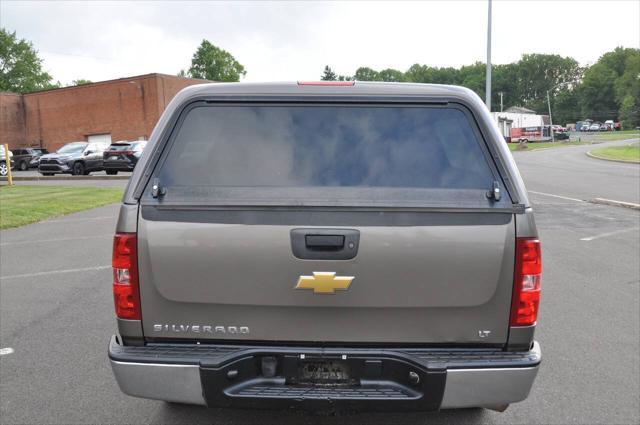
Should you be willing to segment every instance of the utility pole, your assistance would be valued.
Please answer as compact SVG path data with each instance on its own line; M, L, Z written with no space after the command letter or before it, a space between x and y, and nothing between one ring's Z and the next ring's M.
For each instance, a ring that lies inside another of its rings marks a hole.
M487 53L486 76L486 98L485 103L490 113L491 111L491 39L492 5L492 0L488 0L488 14L487 37Z
M547 90L547 97L549 116L550 128L551 138L552 142L555 142L555 139L553 129L553 124L551 111L550 100L549 90Z
M501 91L498 93L500 97L500 112L503 112L503 94L505 93Z

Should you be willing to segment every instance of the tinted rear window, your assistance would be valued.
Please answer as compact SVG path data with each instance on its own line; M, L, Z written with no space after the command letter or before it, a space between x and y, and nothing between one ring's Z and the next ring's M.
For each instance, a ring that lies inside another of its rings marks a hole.
M434 107L396 106L392 107L336 106L212 106L195 107L187 112L158 175L165 187L174 187L174 195L185 188L204 187L266 190L270 188L307 188L304 196L313 197L316 189L331 189L331 197L353 196L353 188L385 189L383 197L395 188L403 190L403 198L413 198L411 188L416 190L416 200L425 195L417 193L422 189L487 190L495 179L468 116L459 109L451 107ZM287 198L287 192L280 190L277 196ZM300 192L291 191L291 198L300 197ZM231 198L239 192L227 192ZM377 196L370 189L367 196ZM242 197L251 196L244 190ZM221 190L217 195L226 196Z

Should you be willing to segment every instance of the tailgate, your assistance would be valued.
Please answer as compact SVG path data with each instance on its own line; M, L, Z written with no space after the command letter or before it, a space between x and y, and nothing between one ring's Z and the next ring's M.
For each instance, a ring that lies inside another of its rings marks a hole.
M359 231L357 255L351 260L312 260L296 258L292 250L291 230L303 228L312 235L329 228L304 221L302 214L286 225L246 224L239 222L215 222L218 214L158 212L151 207L144 207L139 221L140 283L145 337L288 341L431 343L501 343L506 342L514 263L514 220L510 214L462 214L417 213L410 218L417 223L408 226L362 225L352 222L347 226L330 228L331 233L338 235L344 230ZM316 293L313 288L295 289L301 276L314 276L314 272L332 272L337 277L354 277L347 290L336 287L333 294ZM338 213L326 213L325 220L335 222L346 221ZM362 222L371 221L371 217L362 217Z

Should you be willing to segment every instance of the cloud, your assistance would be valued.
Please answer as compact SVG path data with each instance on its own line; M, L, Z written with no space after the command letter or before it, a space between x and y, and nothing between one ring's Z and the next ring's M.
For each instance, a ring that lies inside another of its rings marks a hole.
M358 66L368 66L379 69L390 67L405 70L414 62L439 66L458 66L486 59L486 1L422 2L132 2L24 2L2 1L0 5L0 25L33 42L45 61L45 67L56 79L67 82L79 77L96 81L150 72L176 73L183 68L188 68L192 54L204 38L232 53L248 70L246 81L317 79L327 64L340 74L353 74ZM524 53L556 53L575 58L583 64L595 62L601 54L618 46L640 47L640 2L590 1L581 7L572 1L534 2L494 1L493 63L505 63L517 60Z

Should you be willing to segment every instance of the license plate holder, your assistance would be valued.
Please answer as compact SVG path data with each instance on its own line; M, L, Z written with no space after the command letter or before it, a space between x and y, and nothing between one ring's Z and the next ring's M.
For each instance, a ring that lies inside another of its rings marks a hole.
M298 383L329 384L349 384L352 380L352 375L350 365L346 362L338 360L308 360L304 361L300 361L298 365Z

